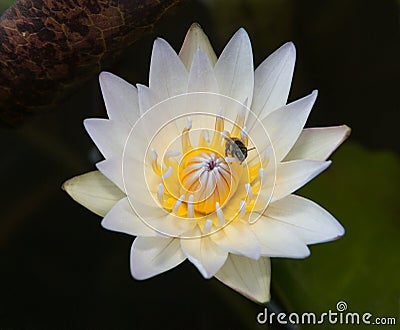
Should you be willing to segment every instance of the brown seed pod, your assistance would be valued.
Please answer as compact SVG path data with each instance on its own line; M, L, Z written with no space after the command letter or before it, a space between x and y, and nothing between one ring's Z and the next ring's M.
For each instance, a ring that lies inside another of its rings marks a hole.
M59 101L61 97L98 72L104 63L108 62L126 47L151 30L153 26L166 11L181 0L19 0L0 17L0 116L2 120L14 124L23 120L27 115L42 111L46 107Z

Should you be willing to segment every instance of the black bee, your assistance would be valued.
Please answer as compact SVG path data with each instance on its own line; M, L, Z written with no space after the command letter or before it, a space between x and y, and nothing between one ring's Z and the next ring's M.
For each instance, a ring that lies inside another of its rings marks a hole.
M255 149L255 147L254 147L247 149L247 148L242 141L238 138L226 138L225 155L225 156L230 157L234 157L240 161L241 164L247 157L248 153L248 151Z

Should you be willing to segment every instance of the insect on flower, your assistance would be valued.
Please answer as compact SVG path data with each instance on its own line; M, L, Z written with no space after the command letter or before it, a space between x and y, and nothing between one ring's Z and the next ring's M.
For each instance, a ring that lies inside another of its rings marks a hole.
M247 148L247 147L241 139L233 137L234 138L225 137L226 142L225 149L225 156L230 157L234 157L241 163L246 159L248 155L248 151L255 150L255 147Z

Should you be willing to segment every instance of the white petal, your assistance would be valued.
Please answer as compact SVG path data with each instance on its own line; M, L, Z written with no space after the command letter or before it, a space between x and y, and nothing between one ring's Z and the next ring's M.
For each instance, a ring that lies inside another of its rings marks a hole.
M152 201L148 205L154 205L154 202L150 192L148 192L148 187L152 188L156 190L158 186L150 185L155 182L154 178L157 176L152 172L148 171L150 173L144 178L144 162L137 159L127 151L122 158L122 155L119 157L108 158L96 164L97 169L118 186L126 195L130 195L136 197L135 193L140 194L137 198L142 201L148 200ZM135 171L130 170L134 167ZM142 192L146 190L146 194ZM156 185L158 185L157 181Z
M222 249L211 240L209 236L204 236L199 238L185 239L181 239L181 246L183 251L189 260L191 262L196 266L204 278L208 279L215 275L225 262L229 253L223 249ZM192 236L197 236L201 234L198 230L197 235Z
M73 178L65 182L62 187L73 199L93 212L101 216L103 216L121 199L125 196L122 191L102 174L98 171L93 171Z
M131 271L132 275L135 279L142 280L155 276L177 266L186 259L186 257L181 249L179 239L171 238L141 237L137 237L134 242L131 249Z
M298 160L294 161L291 161L278 164L276 171L276 181L274 186L267 186L260 191L259 196L267 196L268 199L273 193L271 201L275 201L287 196L301 187L327 168L331 163L331 161ZM267 203L260 198L259 199L254 209L256 211L263 209ZM264 176L273 176L267 172Z
M165 215L161 216L161 212L147 212L147 215L145 210L139 214L145 214L145 219L149 225L157 231L159 235L176 237L185 236L186 238L186 233L192 230L196 226L196 222L192 219L188 218L180 218L170 214ZM154 213L154 216L151 214Z
M190 219L176 217L163 209L157 204L155 195L157 192L158 183L153 182L154 174L145 177L144 173L140 169L140 163L130 158L129 164L128 168L135 168L137 171L126 171L124 179L122 176L122 167L121 160L116 161L112 160L106 160L96 164L100 171L106 175L110 180L115 181L122 185L122 189L126 189L126 193L129 199L134 212L151 228L157 232L157 235L177 237L190 230L196 225L196 222ZM153 194L151 191L152 187L154 190Z
M214 70L221 94L228 96L238 101L243 104L248 100L249 105L251 102L254 83L253 58L250 40L244 29L239 29L227 44L216 64Z
M341 143L349 136L351 129L345 125L341 125L343 126L316 128L308 128L303 130L298 139L288 154L286 155L285 160L305 159L320 160L326 160Z
M157 205L154 194L152 194L157 192L158 186L161 182L158 176L153 171L150 167L145 169L145 160L135 159L133 154L135 151L130 150L129 155L125 155L123 162L123 168L122 170L124 190L129 198L135 203L136 201L152 207Z
M234 221L215 233L210 236L213 241L219 246L229 252L236 254L243 255L249 258L257 260L260 256L260 246L254 234L250 228L249 223L240 221Z
M158 96L162 100L166 99L172 96L178 95L187 92L188 72L180 59L173 49L164 39L157 38L154 43L151 61L149 86Z
M160 179L149 168L149 173L145 174L142 169L144 163L129 156L124 158L124 176L121 180L119 176L122 171L119 167L123 164L116 162L107 160L100 163L96 164L101 171L107 175L113 180L120 180L133 208L134 212L140 216L143 221L157 232L158 235L167 236L172 236L177 237L190 230L197 224L193 219L176 217L159 206L156 196Z
M109 229L124 232L131 235L140 236L176 237L181 236L190 231L196 226L196 222L192 219L176 217L157 205L150 206L142 203L136 200L128 199L128 196L126 204L117 205L119 206L116 210L112 209L110 212L111 221L118 224L122 230L110 228ZM131 221L132 215L129 213L140 216L136 221L141 221L141 224L137 222L129 224L130 228L126 223ZM120 216L120 220L116 218ZM144 228L145 225L148 228Z
M271 203L264 214L278 222L297 235L307 244L317 243L330 241L338 238L344 235L344 229L338 221L328 212L314 202L302 197L294 195L290 195L280 200L272 203Z
M293 43L289 42L282 46L262 62L256 69L254 77L254 93L252 105L252 110L260 119L265 118L268 114L274 110L284 106L287 102L293 74L296 56L296 51ZM253 122L248 121L246 125L249 130L253 127Z
M306 244L293 232L279 222L272 219L266 216L262 216L258 221L251 226L253 231L261 245L261 254L264 256L275 257L304 258L309 256L310 252Z
M122 158L120 157L115 157L117 158L112 158L104 160L98 163L96 163L96 166L100 172L115 184L121 191L125 192L124 184L122 174Z
M105 158L122 157L123 148L127 138L129 134L129 127L125 125L121 125L115 121L104 119L92 118L90 119L84 119L84 125L86 130L91 138Z
M226 285L252 300L259 303L267 303L270 299L270 282L271 274L270 259L267 257L262 257L257 261L241 256L229 254L228 258L224 265L215 277Z
M157 236L157 233L142 221L135 213L129 202L128 198L123 198L108 212L102 221L102 226L107 229L114 231L125 233L130 235L139 236Z
M318 93L315 90L313 93L307 96L273 112L261 121L268 134L274 150L276 160L281 161L286 155L295 143L299 136L303 128L314 103ZM263 150L270 145L269 140L265 140L265 134L260 125L256 125L254 130L250 131L250 135L257 147Z
M277 200L282 198L290 194L300 188L305 184L310 181L319 174L327 168L331 163L331 161L322 161L302 160L297 161L291 161L280 164L277 169L277 179L276 184L274 188L273 196L272 200Z
M204 33L199 24L196 23L192 24L187 33L181 49L179 53L179 56L188 71L190 69L195 53L199 47L205 54L213 67L217 61L217 58L208 38Z
M209 60L203 51L199 48L195 54L192 65L191 64L189 75L188 92L210 92L219 93L218 85L214 73L214 71Z
M137 84L139 103L140 113L143 114L155 105L159 103L159 99L155 92L146 86L139 84Z
M124 122L132 126L139 117L138 97L136 88L119 77L108 72L102 72L99 77L100 84L104 100L109 118L120 122Z

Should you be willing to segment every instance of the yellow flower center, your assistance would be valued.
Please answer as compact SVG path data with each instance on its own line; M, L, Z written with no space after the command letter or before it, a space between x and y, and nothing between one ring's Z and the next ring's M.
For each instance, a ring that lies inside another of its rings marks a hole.
M216 117L214 130L201 130L197 145L193 147L190 137L190 131L192 127L192 121L189 117L181 135L181 151L167 151L164 155L161 167L158 161L157 153L153 150L152 169L161 180L158 187L157 198L161 206L166 210L182 218L197 218L205 228L205 232L212 224L222 226L227 222L240 217L244 217L246 213L251 211L257 198L263 176L262 159L252 158L256 160L252 165L247 164L246 158L248 143L247 135L243 127L244 115L239 114L230 132L224 130L224 119L220 116ZM227 211L221 210L233 200L236 205L229 207L229 219L225 217ZM211 214L217 214L213 218ZM208 136L212 135L212 139Z
M237 184L237 180L238 176L235 170L225 161L224 156L216 150L205 148L198 148L190 151L183 156L179 169L179 179L182 186L182 191L189 196L193 195L193 202L195 211L205 215L216 211L216 205L223 205L228 198L230 193Z

